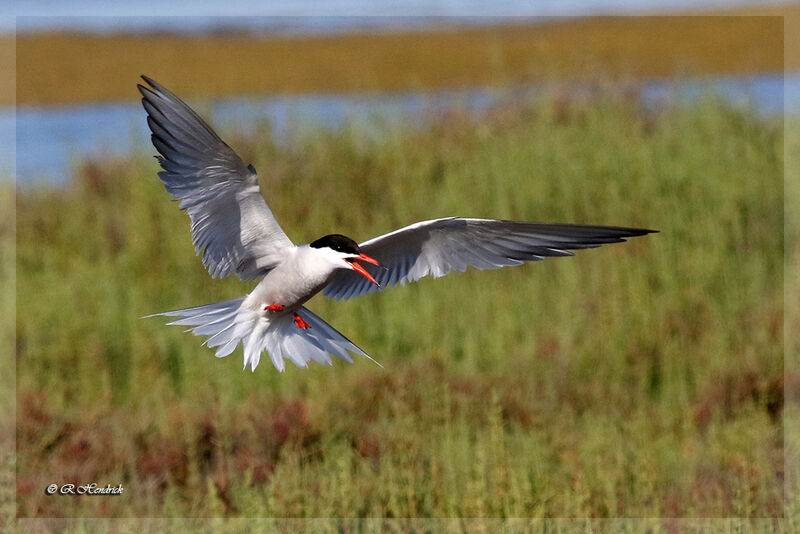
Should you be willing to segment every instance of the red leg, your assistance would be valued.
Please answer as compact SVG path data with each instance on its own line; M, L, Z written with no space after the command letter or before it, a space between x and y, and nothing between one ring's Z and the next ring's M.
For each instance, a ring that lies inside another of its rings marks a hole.
M299 314L295 313L294 315L294 319L295 323L298 328L307 329L311 328L310 327L302 318Z
M264 310L267 311L273 311L278 312L283 311L284 306L277 304L272 304L274 305L269 305L265 306Z

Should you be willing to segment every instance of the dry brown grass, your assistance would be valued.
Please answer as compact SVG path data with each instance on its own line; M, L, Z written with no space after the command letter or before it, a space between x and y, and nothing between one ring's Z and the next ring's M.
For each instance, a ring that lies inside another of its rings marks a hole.
M17 103L38 105L137 98L131 84L142 72L164 81L181 95L215 95L412 89L494 84L555 78L618 77L644 77L707 74L775 73L784 70L784 17L800 17L800 7L788 6L765 12L775 16L679 16L586 18L537 24L526 23L484 28L448 28L429 31L304 37L267 37L242 34L188 36L162 35L90 35L62 33L19 36L16 43L18 72ZM0 85L0 104L14 101L8 84ZM786 69L800 68L800 56L788 55Z

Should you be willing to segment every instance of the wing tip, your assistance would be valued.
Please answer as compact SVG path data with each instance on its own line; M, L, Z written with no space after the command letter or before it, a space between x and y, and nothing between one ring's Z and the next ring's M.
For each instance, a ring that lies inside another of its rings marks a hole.
M653 233L660 233L660 230L640 228L626 228L629 232L627 236L636 237Z
M142 95L142 96L146 98L154 96L158 96L158 93L161 92L162 87L156 82L144 74L140 75L141 79L149 85L149 87L139 83L135 84L137 88Z
M153 93L165 93L165 88L161 84L155 81L155 80L144 74L140 74L140 78L151 87L147 87L137 83L137 85L140 89L144 89Z

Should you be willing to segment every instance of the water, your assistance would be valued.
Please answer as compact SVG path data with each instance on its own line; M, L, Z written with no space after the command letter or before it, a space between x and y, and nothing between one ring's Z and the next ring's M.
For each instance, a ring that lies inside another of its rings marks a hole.
M41 108L19 107L15 118L13 110L0 108L0 175L13 177L16 168L17 183L22 186L67 183L76 164L84 159L128 155L137 149L152 153L143 110L138 102ZM202 115L210 116L213 125L223 131L249 132L265 121L269 121L278 142L285 141L290 131L307 127L338 128L350 120L378 130L400 123L423 125L427 117L454 106L471 113L480 113L495 103L512 96L536 94L536 88L495 89L477 88L426 93L414 92L296 96L276 96L260 98L229 98L216 101L210 106L199 106ZM787 111L800 112L800 73L789 76L763 76L739 78L724 78L686 83L677 88L670 82L652 82L640 88L645 103L651 107L695 99L711 88L730 99L736 105L751 106L766 115L780 115L786 106ZM16 133L16 160L13 158Z
M260 98L226 98L214 102L211 111L201 104L195 107L219 130L252 133L258 125L268 120L278 142L285 141L290 131L316 127L335 129L348 122L362 123L366 127L386 127L399 123L418 124L429 113L456 105L469 112L481 112L500 97L497 92L487 89L458 91L444 91L428 94L409 92L397 93L284 96ZM16 174L18 184L62 184L68 181L76 164L87 158L122 157L137 149L152 153L144 110L138 102L46 108L19 107L16 116ZM13 112L0 113L0 139L12 137L15 127ZM0 156L4 162L13 160L13 149Z
M401 0L307 0L228 0L224 4L216 0L194 0L187 2L156 2L152 0L129 0L125 2L110 2L106 0L28 0L17 5L12 9L0 7L0 31L28 32L59 29L96 32L135 31L205 32L232 29L260 32L303 34L436 26L445 17L451 22L484 24L504 18L582 16L604 14L626 14L647 12L732 6L750 3L752 0L541 0L534 2L527 0Z

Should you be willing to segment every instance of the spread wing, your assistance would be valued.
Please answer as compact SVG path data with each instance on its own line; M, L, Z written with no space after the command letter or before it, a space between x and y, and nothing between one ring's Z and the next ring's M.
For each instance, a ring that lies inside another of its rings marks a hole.
M251 165L245 165L241 158L219 137L203 119L178 97L156 82L143 76L150 88L138 85L145 110L153 144L160 154L157 158L164 171L158 173L167 190L190 216L192 237L196 252L213 278L225 277L235 272L244 281L263 274L279 262L284 252L295 246L281 228L266 203L258 185L256 171Z
M420 222L369 240L359 245L362 251L380 262L384 268L367 264L363 265L383 288L415 281L430 274L437 279L453 270L464 272L468 266L480 270L495 269L543 259L550 256L572 256L571 250L599 247L604 244L623 242L627 238L650 233L654 230L617 227L537 223L452 217ZM380 289L356 272L340 270L324 289L324 295L336 299L347 299Z

